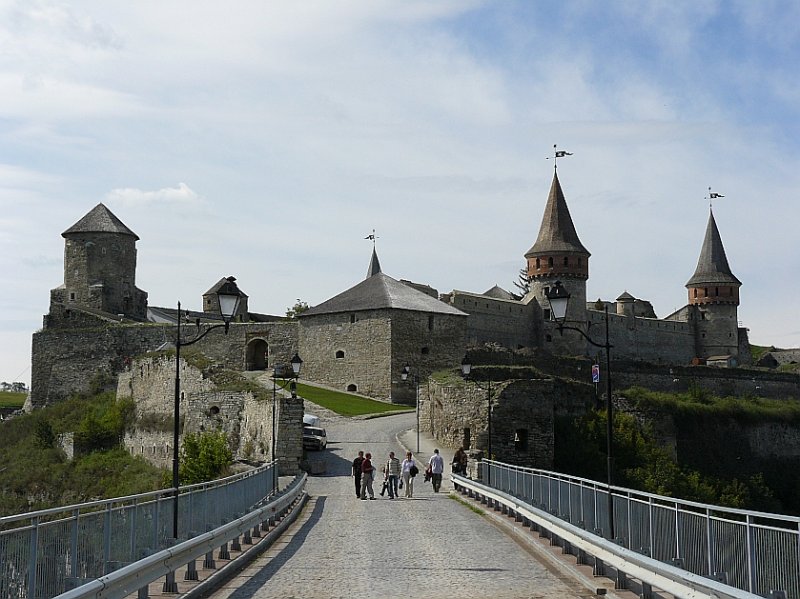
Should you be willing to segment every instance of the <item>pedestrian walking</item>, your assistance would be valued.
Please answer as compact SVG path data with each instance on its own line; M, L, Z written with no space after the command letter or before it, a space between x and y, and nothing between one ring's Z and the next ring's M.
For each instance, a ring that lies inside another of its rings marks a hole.
M430 471L434 493L438 493L440 489L442 480L442 476L444 469L444 462L437 447L434 452L429 461L428 467Z
M367 500L367 493L370 495L369 499L374 500L375 499L373 487L374 471L375 469L372 464L371 457L371 453L367 452L361 464L361 475L360 498L362 500Z
M364 459L364 452L359 450L357 457L353 460L352 465L352 474L354 478L355 484L355 493L357 498L360 498L361 492L361 476L362 478L361 466Z
M403 484L405 488L405 498L412 498L413 494L414 480L419 471L418 467L412 455L412 452L408 451L406 454L406 458L402 463L401 467Z
M396 458L394 452L390 451L388 460L385 466L385 472L388 485L389 498L392 499L399 496L398 487L401 471L401 464L398 458Z

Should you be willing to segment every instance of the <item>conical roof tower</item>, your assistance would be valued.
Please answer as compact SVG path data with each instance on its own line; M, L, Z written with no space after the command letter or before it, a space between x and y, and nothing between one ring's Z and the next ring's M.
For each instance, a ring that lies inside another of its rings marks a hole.
M689 294L689 304L725 303L738 305L740 281L731 271L717 225L714 218L713 211L710 211L705 235L696 269L693 275L686 284Z

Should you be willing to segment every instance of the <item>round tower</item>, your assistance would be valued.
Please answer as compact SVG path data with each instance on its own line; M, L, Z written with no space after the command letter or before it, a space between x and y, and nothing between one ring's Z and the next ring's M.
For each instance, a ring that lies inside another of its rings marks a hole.
M136 261L136 243L138 236L126 226L106 207L100 203L76 223L61 234L65 239L64 266L64 285L51 291L51 314L60 307L72 306L92 309L115 315L122 315L143 321L147 314L147 294L135 287Z
M695 345L697 357L705 359L714 356L729 356L738 357L739 350L738 329L738 313L740 281L732 274L714 217L713 211L710 211L705 237L695 273L686 284L688 292L688 302L691 307L695 326Z
M565 330L562 337L550 317L550 308L545 294L558 279L571 296L566 317L570 325L586 329L586 282L588 278L588 261L591 254L581 243L576 232L557 174L554 174L537 241L525 254L528 275L531 279L529 296L537 300L543 311L543 347L557 353L584 355L586 351L586 341L577 332Z

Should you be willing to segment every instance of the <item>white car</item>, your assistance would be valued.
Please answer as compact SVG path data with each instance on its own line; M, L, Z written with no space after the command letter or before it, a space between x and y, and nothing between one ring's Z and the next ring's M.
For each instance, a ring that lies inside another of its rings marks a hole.
M318 450L322 450L326 448L327 444L327 437L325 429L316 427L304 426L303 429L303 446L305 449Z

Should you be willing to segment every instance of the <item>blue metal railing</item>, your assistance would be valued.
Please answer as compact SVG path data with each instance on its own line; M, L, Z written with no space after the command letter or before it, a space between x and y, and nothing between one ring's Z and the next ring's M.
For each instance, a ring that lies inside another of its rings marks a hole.
M19 599L35 599L53 597L88 580L95 579L175 544L179 541L210 530L241 516L274 493L273 462L256 469L220 480L180 488L178 503L179 540L172 538L172 523L174 488L136 495L92 502L0 518L0 597L13 597Z
M788 599L800 599L800 518L724 507L677 499L611 486L614 519L615 541L625 547L666 563L764 597L776 590L785 591ZM518 498L541 510L608 539L610 530L608 516L609 487L603 483L542 470L522 467L486 460L481 465L482 480L490 480L493 488Z

